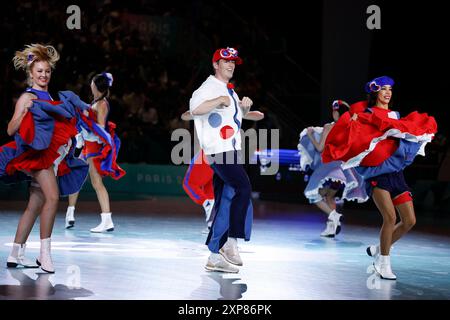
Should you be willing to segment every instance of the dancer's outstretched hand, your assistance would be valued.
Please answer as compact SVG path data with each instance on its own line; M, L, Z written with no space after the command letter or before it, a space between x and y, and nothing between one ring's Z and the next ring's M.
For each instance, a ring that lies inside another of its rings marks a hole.
M242 108L251 109L249 108L253 105L253 101L250 98L246 97L242 97L244 98L240 101L240 104L239 102L241 108Z

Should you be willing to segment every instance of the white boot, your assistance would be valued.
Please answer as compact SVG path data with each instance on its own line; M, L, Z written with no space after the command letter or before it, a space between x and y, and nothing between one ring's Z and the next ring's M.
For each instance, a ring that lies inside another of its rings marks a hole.
M211 221L207 223L207 227L206 228L202 230L202 234L209 234L209 233L211 229L212 223Z
M94 233L101 233L107 231L113 231L114 229L114 225L112 221L111 214L112 213L101 213L101 223L96 227L91 229L90 231Z
M334 224L335 229L334 232L335 235L339 234L341 230L341 225L340 220L342 216L342 214L340 214L335 210L334 210L329 214L328 219L328 220L332 220Z
M74 227L75 222L74 213L75 207L73 206L69 206L67 209L65 221L65 227L66 229L70 229L70 228Z
M53 273L55 272L51 256L51 238L47 238L45 239L41 239L40 255L39 259L36 260L36 263L40 266L42 270L49 273Z
M76 148L78 149L82 149L85 143L84 141L83 134L81 133L79 133L75 136L76 140Z
M375 259L379 256L380 252L380 246L378 245L371 245L365 249L367 254ZM394 249L394 246L391 246L390 251Z
M74 156L75 158L79 158L82 152L84 144L84 141L82 133L80 133L75 136L76 140L76 146L74 152Z
M26 244L21 244L13 243L12 251L7 260L7 267L10 268L14 268L18 266L22 266L26 268L38 268L38 266L34 262L29 259L25 257L25 254Z
M324 231L323 230L320 236L325 237L335 237L336 227L333 221L331 220L327 220L326 227Z
M207 223L207 227L204 229L202 231L203 234L209 234L209 230L210 231L213 219L213 217L211 216L214 205L214 199L208 199L204 201L202 205L205 211L205 220Z
M203 207L205 211L205 218L206 222L210 222L210 220L212 221L211 217L212 209L213 209L215 200L213 199L207 199L209 200L205 200L203 204Z
M380 249L379 245L370 245L366 250L367 254L375 259L377 259L377 258L380 253Z
M380 276L383 279L392 280L396 280L396 276L392 271L390 261L390 257L389 255L385 256L380 254L377 258L373 264L376 271Z

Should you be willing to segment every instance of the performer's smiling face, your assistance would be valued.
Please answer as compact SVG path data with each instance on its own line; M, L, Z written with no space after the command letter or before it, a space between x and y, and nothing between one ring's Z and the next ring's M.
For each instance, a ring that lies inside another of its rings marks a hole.
M50 65L47 61L38 61L33 64L33 65L30 72L30 77L33 83L33 85L37 85L39 87L43 89L47 89L51 76L52 71Z
M378 97L377 98L378 102L379 102L384 105L388 105L392 97L392 87L389 85L383 85L378 93Z
M214 67L216 71L216 77L223 81L228 82L233 76L234 71L235 67L235 61L231 60L227 60L221 59L214 63Z

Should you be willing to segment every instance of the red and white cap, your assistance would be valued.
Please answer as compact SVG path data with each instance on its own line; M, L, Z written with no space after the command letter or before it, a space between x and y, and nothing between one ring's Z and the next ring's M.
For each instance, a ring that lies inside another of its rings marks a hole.
M216 62L221 59L228 60L233 60L235 61L237 65L239 65L243 63L242 59L238 56L238 52L237 50L233 48L228 47L226 48L221 48L216 50L213 55L212 60L213 63Z

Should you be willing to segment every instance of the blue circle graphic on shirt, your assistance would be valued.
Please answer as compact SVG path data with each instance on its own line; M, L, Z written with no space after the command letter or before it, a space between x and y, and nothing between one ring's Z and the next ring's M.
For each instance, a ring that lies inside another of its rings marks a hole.
M220 114L216 113L211 113L208 118L208 121L211 127L216 128L220 126L222 122L222 118Z

